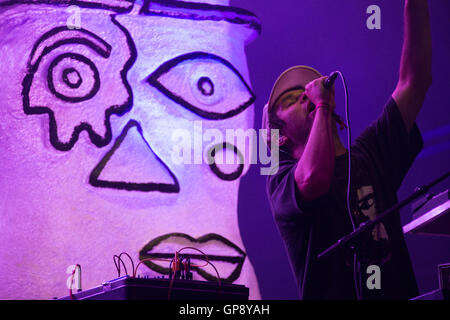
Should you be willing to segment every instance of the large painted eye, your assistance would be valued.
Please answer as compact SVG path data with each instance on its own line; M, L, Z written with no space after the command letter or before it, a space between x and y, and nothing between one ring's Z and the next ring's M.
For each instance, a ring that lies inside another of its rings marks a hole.
M222 58L212 54L201 52L194 52L179 56L163 64L147 78L148 83L156 88L168 97L182 106L202 117L207 119L218 120L229 118L240 113L254 103L255 97L250 88L241 75L232 64Z
M98 70L94 63L83 55L72 53L66 53L60 55L52 61L49 67L47 78L49 90L59 99L69 102L79 102L91 99L98 91L100 87L100 79Z
M125 36L117 29L118 37L109 39L114 45L114 51L112 45L98 35L88 30L82 29L69 29L65 27L56 27L43 34L34 45L28 60L28 71L22 82L23 89L22 93L24 113L28 115L39 114L48 114L49 120L49 135L51 144L58 150L65 151L71 150L78 140L81 131L87 131L91 143L100 148L110 143L112 137L109 115L114 114L121 115L130 110L132 103L132 95L131 88L126 79L126 74L135 59L135 49L131 42L127 41L128 47L124 47ZM112 22L120 28L122 27L112 18Z

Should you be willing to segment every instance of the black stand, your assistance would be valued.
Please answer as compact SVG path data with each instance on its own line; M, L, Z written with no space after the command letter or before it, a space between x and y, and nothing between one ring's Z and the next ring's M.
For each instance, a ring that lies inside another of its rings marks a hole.
M450 176L450 171L432 182L428 185L416 188L415 192L409 197L377 216L374 220L369 220L362 223L351 233L341 238L334 244L319 254L318 257L319 259L325 257L329 255L333 252L349 243L354 243L359 235L372 228L390 215L428 192L430 188L444 180Z

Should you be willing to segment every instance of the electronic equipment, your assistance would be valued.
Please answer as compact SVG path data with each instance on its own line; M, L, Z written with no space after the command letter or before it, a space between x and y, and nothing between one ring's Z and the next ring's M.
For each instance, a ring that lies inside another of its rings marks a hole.
M450 194L449 190L447 190L435 196L427 196L420 199L412 204L413 214L413 220L409 223L402 227L404 234L420 234L429 235L450 236Z
M450 263L445 263L447 264L442 264L438 265L438 269L439 285L440 289L446 290L450 291Z
M438 267L439 289L429 292L419 296L410 300L450 300L450 263L446 264L442 264L438 265Z
M437 195L427 195L412 204L413 216L413 220L402 228L405 234L439 235L440 236L450 236L450 194L449 189ZM439 289L426 293L412 299L410 300L450 300L450 263L438 265Z
M409 300L450 300L450 290L438 289L433 291L432 291L416 297Z
M231 284L222 282L219 287L219 282L176 279L172 280L167 278L146 278L132 277L127 275L106 282L99 286L67 296L63 297L57 300L169 300L188 300L248 300L249 294L249 289L243 285Z

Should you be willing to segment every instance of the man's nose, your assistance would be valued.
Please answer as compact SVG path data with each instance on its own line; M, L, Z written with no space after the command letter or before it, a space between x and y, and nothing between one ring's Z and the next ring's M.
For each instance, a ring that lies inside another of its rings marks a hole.
M298 100L301 103L303 103L309 100L309 99L306 94L307 93L303 92L299 95Z

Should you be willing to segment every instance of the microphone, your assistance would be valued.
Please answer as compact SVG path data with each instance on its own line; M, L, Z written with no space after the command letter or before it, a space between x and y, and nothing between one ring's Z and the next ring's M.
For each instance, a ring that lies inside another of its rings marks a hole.
M324 82L323 85L326 89L330 90L339 74L338 71L334 71L336 72L332 72L329 76Z
M328 90L330 90L333 85L339 74L338 70L330 74L328 78L324 80L323 86ZM333 110L333 114L332 115L334 120L340 125L340 129L348 128L348 127L345 123L340 117L341 116L337 115Z

